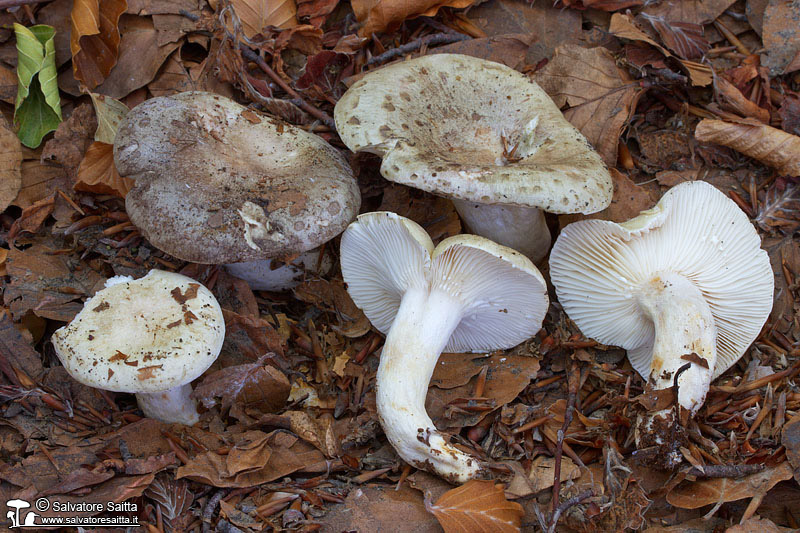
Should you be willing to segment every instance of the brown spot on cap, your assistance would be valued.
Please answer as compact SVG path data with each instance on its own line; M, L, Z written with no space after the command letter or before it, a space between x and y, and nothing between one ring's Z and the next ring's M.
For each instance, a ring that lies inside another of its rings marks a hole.
M180 287L174 288L170 293L175 300L177 302L182 305L187 301L196 298L200 285L196 283L191 283L184 293L182 293Z

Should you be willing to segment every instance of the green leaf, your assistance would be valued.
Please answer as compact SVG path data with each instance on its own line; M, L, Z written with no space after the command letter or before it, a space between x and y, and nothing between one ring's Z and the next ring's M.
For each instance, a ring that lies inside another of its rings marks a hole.
M44 136L57 128L61 121L61 114L56 114L46 101L39 85L38 77L32 80L30 94L17 109L15 117L19 125L17 134L22 144L30 148L35 148L39 146Z
M46 134L56 129L62 118L57 80L54 39L55 28L45 25L37 25L29 28L16 23L14 27L16 35L18 56L18 91L15 107L15 121L19 127L18 136L23 144L31 148L37 147Z
M94 93L90 93L94 106L98 120L98 126L93 140L109 144L113 144L118 129L120 124L130 110L124 103L109 96Z

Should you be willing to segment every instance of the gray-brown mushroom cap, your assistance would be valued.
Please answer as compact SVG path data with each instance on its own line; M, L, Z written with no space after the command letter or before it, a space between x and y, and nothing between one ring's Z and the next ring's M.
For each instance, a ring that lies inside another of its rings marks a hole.
M154 246L183 260L211 264L232 263L307 251L337 236L357 214L361 196L351 170L341 154L319 137L275 119L260 114L219 95L201 92L189 92L167 97L152 98L131 110L119 129L114 146L115 163L120 174L137 180L126 198L126 208L131 220Z
M372 152L383 157L381 172L386 179L452 198L484 204L507 204L537 208L556 213L591 213L604 209L610 202L613 190L610 174L602 160L579 131L569 123L546 93L523 75L501 64L457 54L435 54L397 63L369 73L353 85L337 103L334 114L340 137L351 150Z

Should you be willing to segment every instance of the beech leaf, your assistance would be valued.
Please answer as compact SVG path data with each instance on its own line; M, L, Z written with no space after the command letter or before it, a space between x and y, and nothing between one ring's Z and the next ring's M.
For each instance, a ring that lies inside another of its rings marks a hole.
M120 16L127 10L127 1L121 0L75 0L71 14L70 48L72 57L74 78L92 90L103 82L117 62L121 37L118 26Z
M113 145L116 134L120 124L130 110L124 103L109 96L94 93L90 93L97 117L98 125L95 135L94 140Z
M565 118L580 131L600 154L608 166L613 167L616 163L620 133L632 114L642 89L627 73L617 67L614 56L607 50L601 47L590 49L571 44L564 44L557 48L554 56L544 68L535 74L534 79L548 94L563 111Z
M96 141L89 146L77 172L77 180L74 186L74 190L104 194L112 194L124 198L134 185L134 180L120 176L115 167L113 157L113 144Z
M520 504L507 501L502 486L490 481L469 480L466 484L448 491L439 498L436 503L432 503L426 498L426 509L436 517L446 533L492 533L519 532L521 521L524 511Z
M298 25L296 14L297 8L294 0L231 0L231 4L239 19L246 37L251 38L263 32L265 28L272 26L285 29L293 27Z
M800 176L800 137L793 135L751 119L743 119L735 123L710 119L704 119L696 126L695 135L698 141L714 143L731 148L776 169L781 174L791 176Z
M18 64L17 68L18 90L15 105L15 123L19 125L18 135L23 145L32 148L38 147L45 135L55 130L62 120L55 59L54 27L43 25L27 27L15 23L16 44L18 53Z
M351 5L357 20L364 24L358 33L363 37L369 37L373 34L396 28L405 20L421 16L434 16L441 7L465 8L473 4L474 0L352 0Z
M216 398L221 398L222 409L227 409L235 402L240 403L243 407L256 409L264 413L276 412L283 407L289 395L290 389L289 381L281 371L271 366L265 365L263 357L254 363L245 364L228 367L211 374L193 391L192 396L200 401L208 408L216 404Z

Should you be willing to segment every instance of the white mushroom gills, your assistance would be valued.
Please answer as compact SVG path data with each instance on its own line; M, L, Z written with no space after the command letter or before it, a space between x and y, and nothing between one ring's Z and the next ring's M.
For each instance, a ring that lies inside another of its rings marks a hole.
M666 193L655 207L622 224L597 220L580 221L566 226L556 242L550 255L550 272L560 303L585 335L600 342L625 348L633 367L656 389L672 388L676 372L689 362L691 366L678 376L678 404L694 415L704 402L711 381L735 363L757 336L770 312L773 300L773 275L767 253L760 249L760 238L745 214L732 201L710 184L698 181L679 184Z
M428 386L441 351L470 352L510 348L532 336L540 329L548 304L545 281L532 262L515 251L475 235L460 235L443 240L436 248L422 228L411 221L393 213L377 212L361 215L343 234L341 246L342 273L351 296L376 328L387 335L377 373L376 396L379 419L389 441L403 459L420 468L432 471L454 483L462 483L481 474L483 467L477 459L452 446L427 415L424 404Z

